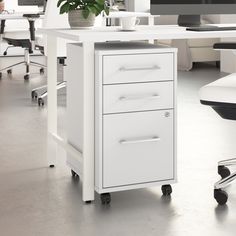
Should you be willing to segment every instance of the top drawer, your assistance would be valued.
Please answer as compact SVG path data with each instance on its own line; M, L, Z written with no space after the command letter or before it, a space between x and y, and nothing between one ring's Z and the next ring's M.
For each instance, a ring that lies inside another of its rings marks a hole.
M173 57L173 53L164 53L160 54L143 54L125 55L103 56L103 84L128 83L139 82L158 81L173 80L173 75L174 71L173 66L174 66Z

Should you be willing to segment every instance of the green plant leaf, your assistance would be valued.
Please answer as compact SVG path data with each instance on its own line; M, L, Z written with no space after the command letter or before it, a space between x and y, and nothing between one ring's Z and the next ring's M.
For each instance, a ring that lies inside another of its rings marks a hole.
M88 9L84 9L82 12L83 17L86 19L87 19L90 13Z
M98 9L97 10L95 6L88 6L89 13L90 12L96 15L97 15Z
M108 16L109 14L109 8L107 7L106 6L104 10L106 15Z
M67 13L70 11L70 6L67 2L63 4L60 9L60 14Z
M57 3L57 7L61 7L60 6L62 3L63 2L67 0L59 0Z
M105 4L105 1L103 0L95 0L98 4L103 5Z
M96 16L98 15L104 10L107 15L109 14L109 8L107 5L105 0L58 0L57 5L57 7L60 7L60 14L68 13L68 12L72 10L79 9L83 10L82 14L85 19L88 18L89 14L92 13L96 15Z

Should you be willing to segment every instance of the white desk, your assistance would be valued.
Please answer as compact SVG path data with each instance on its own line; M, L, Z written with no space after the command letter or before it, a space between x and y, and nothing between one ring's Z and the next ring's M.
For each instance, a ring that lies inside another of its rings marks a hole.
M25 14L36 14L39 12L14 12L16 13L8 14L0 14L0 20L11 20L26 19L22 16ZM40 15L41 20L44 16L42 15Z
M27 20L27 18L22 16L25 14L37 14L37 12L15 12L17 13L9 14L0 14L0 16L1 26L3 23L5 27L5 21L10 20L23 20L23 19ZM39 20L37 19L43 19L44 17L44 15L40 15L40 17L36 19Z
M14 13L12 14L0 14L0 20L13 20L22 19L23 17L23 13Z
M0 14L1 27L0 34L0 41L2 38L3 33L4 35L5 29L5 22L9 20L27 20L27 18L22 16L25 14L35 14L33 13L37 14L37 12L15 12L17 13L9 14ZM39 19L43 19L44 17L44 15L40 15L40 17L36 19L38 20ZM15 29L14 32L16 32ZM27 30L28 32L28 27Z
M230 31L196 32L186 31L185 28L176 26L168 26L139 26L135 32L123 32L119 31L119 27L97 28L82 30L60 29L41 29L40 32L47 35L48 57L48 139L48 159L50 165L55 165L56 158L57 143L64 145L70 153L77 155L83 167L83 201L89 201L94 200L94 72L94 44L97 42L102 42L118 40L122 41L143 40L168 39L213 38L231 38L236 37L236 31ZM57 80L57 63L56 56L57 49L56 38L62 38L82 43L84 52L83 62L77 62L79 63L83 63L83 74L85 78L83 88L84 93L83 97L84 113L84 133L83 138L84 142L83 153L81 153L65 143L57 134L57 92L56 88Z

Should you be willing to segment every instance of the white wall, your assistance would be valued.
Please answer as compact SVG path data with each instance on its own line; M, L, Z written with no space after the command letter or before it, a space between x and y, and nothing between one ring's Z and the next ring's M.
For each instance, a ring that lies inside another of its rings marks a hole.
M150 0L125 0L125 2L126 6L129 11L142 12L149 12L150 10Z
M235 54L232 53L234 52L228 52L224 51L226 52L221 52L221 71L228 73L232 73L236 72L236 58ZM222 15L221 18L221 23L236 23L236 15ZM223 41L228 42L226 41L236 42L236 37L235 39L231 38L229 39L225 39L221 41Z
M38 11L38 7L36 6L18 6L18 0L5 0L5 9L10 11L11 12L13 10L17 12L36 12ZM23 29L27 27L28 29L28 22L27 22L24 20L11 20L6 22L6 30L10 29L9 30L17 28L19 29ZM40 22L37 22L37 26L40 26Z
M38 9L37 6L18 6L18 0L5 0L5 6L6 10L14 9L18 11L33 11Z
M5 34L4 36L6 37L21 38L25 38L29 37L29 25L27 20L23 19L21 20L10 20L6 21ZM18 6L18 0L5 0L5 10L6 10L10 12L16 11L14 12L38 12L39 10L37 6ZM9 55L23 55L24 51L23 49L19 48L9 49ZM1 57L6 48L8 46L6 42L1 42L0 47L0 55ZM41 20L37 20L35 25L37 29L37 27L41 27L42 23L42 21ZM18 33L17 34L14 32L18 31Z
M57 8L57 0L48 0L45 16L43 20L36 20L35 25L36 29L41 27L50 28L65 28L69 27L67 14L59 15L59 8ZM29 29L28 31L29 26L27 20L23 19L24 20L10 20L6 21L5 37L22 38L29 38ZM6 10L12 11L13 9L17 12L38 12L39 10L37 6L18 6L18 0L5 0L5 6ZM59 45L58 56L65 56L65 41L61 40L58 40ZM22 55L24 51L20 48L17 48L9 50L9 55ZM1 42L0 47L0 57L8 44ZM44 36L42 43L46 46L46 40ZM37 30L36 33L37 35Z

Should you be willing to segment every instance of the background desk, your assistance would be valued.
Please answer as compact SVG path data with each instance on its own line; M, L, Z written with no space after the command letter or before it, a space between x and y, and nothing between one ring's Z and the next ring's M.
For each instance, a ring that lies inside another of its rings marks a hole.
M65 146L69 152L76 154L83 164L83 200L86 201L94 200L94 105L94 76L95 72L94 67L94 45L96 42L117 41L151 40L160 39L174 39L207 38L231 38L236 37L236 31L228 31L196 32L186 31L184 27L172 26L163 26L144 26L137 27L137 31L133 32L125 32L119 31L119 27L98 28L82 30L60 29L41 29L40 32L47 35L48 67L48 159L50 165L55 165L57 146L55 140ZM57 135L57 92L56 88L57 80L57 63L56 59L57 47L57 38L62 38L82 43L83 47L83 62L78 63L83 63L84 91L83 97L84 113L84 133L83 138L84 142L83 153L81 153L70 146L61 138Z
M0 36L1 44L0 49L0 53L1 55L8 45L3 42L2 43L2 38L5 33L6 33L8 37L23 38L25 38L27 34L28 36L29 34L29 29L28 22L27 18L23 17L23 14L26 14L30 12L15 12L17 13L9 14L0 14L1 27ZM5 25L6 22L10 21L14 21L16 20L25 21L27 24L27 26L23 28L21 27L7 28ZM22 55L23 53L23 49L14 49L12 54L15 55ZM42 15L38 18L37 19L35 25L37 27L41 26L40 20L44 19L44 15ZM11 52L9 50L9 52L11 56ZM35 12L31 12L29 13L33 13Z

